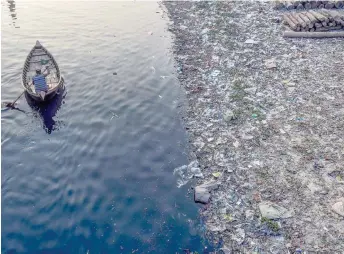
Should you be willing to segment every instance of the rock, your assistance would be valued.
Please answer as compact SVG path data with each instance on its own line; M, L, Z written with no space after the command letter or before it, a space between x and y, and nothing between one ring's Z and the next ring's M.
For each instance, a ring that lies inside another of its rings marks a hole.
M339 201L332 205L332 210L336 213L344 217L344 198L341 198Z
M272 69L277 67L276 62L274 58L266 60L265 61L265 65L267 68L268 69Z
M196 188L195 186L194 199L196 203L199 203L205 204L209 203L210 197L210 192L206 189L199 186L197 186Z
M210 197L211 196L210 193L211 191L216 189L219 187L219 183L213 181L195 187L194 194L194 200L196 203L200 203L205 204L209 203Z
M283 207L278 205L271 202L264 201L259 204L259 209L262 216L263 217L270 219L289 218L293 216L294 215L293 211L290 211Z

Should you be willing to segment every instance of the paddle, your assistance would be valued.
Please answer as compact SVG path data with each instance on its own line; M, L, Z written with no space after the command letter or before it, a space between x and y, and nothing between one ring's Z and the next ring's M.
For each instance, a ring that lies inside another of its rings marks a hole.
M6 107L10 108L14 108L14 105L16 101L25 93L25 89L16 99L16 100L14 100L11 104L11 102L6 104ZM49 67L50 66L46 66L45 70L41 73L44 73Z
M25 92L25 90L16 98L18 99L14 100L11 104L11 102L6 104L6 107L10 107L13 108L15 103Z

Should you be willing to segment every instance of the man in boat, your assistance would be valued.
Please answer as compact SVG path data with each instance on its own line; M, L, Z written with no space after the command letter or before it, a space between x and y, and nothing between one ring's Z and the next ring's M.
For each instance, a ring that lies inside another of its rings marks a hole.
M38 69L36 70L36 74L33 78L33 82L35 89L36 93L41 95L41 96L43 100L45 96L48 91L49 88L46 82L46 81L45 77L50 74L50 71L47 65L46 70L48 70L49 71L45 74L41 72L41 69Z

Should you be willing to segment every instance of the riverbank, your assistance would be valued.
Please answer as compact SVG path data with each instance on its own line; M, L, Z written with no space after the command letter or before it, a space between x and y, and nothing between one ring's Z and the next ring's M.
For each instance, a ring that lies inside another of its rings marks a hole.
M198 160L203 177L198 179L200 184L215 180L220 186L211 192L210 202L202 209L201 214L207 224L207 234L214 242L222 244L225 253L344 253L344 211L342 200L344 196L344 111L343 107L344 95L343 79L344 39L286 39L282 37L282 25L275 20L281 13L273 9L273 4L268 2L164 2L171 21L170 30L174 36L174 51L180 82L186 90L188 102L185 124L189 134L190 148L190 158Z

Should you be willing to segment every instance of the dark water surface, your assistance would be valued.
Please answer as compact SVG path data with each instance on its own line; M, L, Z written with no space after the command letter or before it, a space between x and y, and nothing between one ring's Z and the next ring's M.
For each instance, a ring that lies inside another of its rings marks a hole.
M11 101L21 93L20 75L25 58L37 39L53 54L65 79L66 90L49 105L37 108L23 97L19 101L18 107L25 112L14 110L2 111L2 253L183 253L183 247L201 252L205 247L199 235L197 216L197 207L187 193L188 186L178 189L173 169L187 163L185 152L186 137L178 113L183 94L174 73L173 62L170 50L171 40L166 21L158 4L154 2L136 2L26 1L2 1L2 100Z

